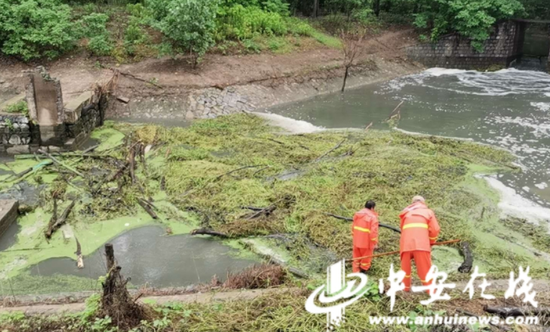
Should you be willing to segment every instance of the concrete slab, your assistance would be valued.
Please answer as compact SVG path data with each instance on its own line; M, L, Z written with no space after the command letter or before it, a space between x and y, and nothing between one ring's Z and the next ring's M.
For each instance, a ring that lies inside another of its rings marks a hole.
M92 96L92 91L86 91L78 96L78 97L70 99L64 106L65 110L65 123L73 124L80 118L81 114L82 108L88 104Z
M18 211L19 203L17 200L10 199L6 200L0 200L0 237L4 233L11 224L16 220L18 216Z

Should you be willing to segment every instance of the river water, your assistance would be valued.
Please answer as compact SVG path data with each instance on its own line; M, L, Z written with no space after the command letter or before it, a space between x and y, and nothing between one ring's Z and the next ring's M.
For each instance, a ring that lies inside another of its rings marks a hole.
M495 72L483 72L433 68L420 73L381 83L347 91L343 94L338 93L322 96L297 103L276 107L268 111L285 117L283 122L288 122L288 118L300 121L295 124L310 133L315 128L364 128L372 122L374 129L389 129L385 122L392 110L403 100L398 128L410 132L468 139L508 149L518 156L524 172L516 174L508 174L488 179L491 185L501 192L502 200L500 207L507 213L539 220L550 220L550 170L547 166L550 156L550 75L543 72L508 69Z
M206 237L195 237L188 235L179 235L169 236L165 235L164 229L158 226L147 226L128 231L118 236L110 242L113 246L118 264L123 268L122 274L127 277L131 277L132 284L138 286L147 285L157 287L174 287L208 283L215 274L220 281L224 281L229 273L239 272L249 266L254 265L257 261L235 257L238 252L214 239ZM58 274L72 275L94 279L106 274L106 265L104 248L102 247L84 258L85 267L78 270L75 260L71 258L54 258L43 261L31 268L31 274L43 276L54 276Z

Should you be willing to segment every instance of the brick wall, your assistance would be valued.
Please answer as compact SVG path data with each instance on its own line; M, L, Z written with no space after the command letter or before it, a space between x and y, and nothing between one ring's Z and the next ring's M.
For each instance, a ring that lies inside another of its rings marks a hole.
M483 69L488 67L497 66L507 67L521 52L521 41L524 30L524 24L512 21L506 21L500 23L494 27L494 30L490 37L484 44L484 48L483 52L478 52L472 47L469 39L462 37L457 34L453 34L442 37L437 43L423 43L412 46L407 49L407 54L410 59L421 63L429 67L437 67L467 69Z

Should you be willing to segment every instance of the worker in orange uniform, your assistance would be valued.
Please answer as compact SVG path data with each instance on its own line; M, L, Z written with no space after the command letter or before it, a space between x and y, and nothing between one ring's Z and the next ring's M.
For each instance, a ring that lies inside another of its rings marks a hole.
M400 215L401 223L401 237L400 242L401 268L406 274L404 279L405 291L411 291L411 260L414 259L418 275L424 286L430 285L431 281L426 280L426 276L431 267L431 245L435 243L440 231L440 227L433 211L426 206L425 199L421 196L415 196L412 201L412 204L403 210Z
M379 225L378 216L374 209L376 205L374 201L370 200L365 203L365 208L356 213L353 218L352 232L353 236L353 272L356 273L360 272L364 273L370 269L372 258L363 258L355 260L356 258L368 256L372 256L375 248L378 242L378 231Z

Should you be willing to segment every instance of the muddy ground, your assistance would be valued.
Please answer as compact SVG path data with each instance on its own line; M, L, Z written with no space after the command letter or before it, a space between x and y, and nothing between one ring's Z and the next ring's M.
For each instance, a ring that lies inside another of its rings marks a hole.
M129 106L119 103L118 107L112 109L109 116L114 117L152 117L143 114L142 108L150 108L151 101L157 104L164 101L168 104L165 108L175 108L167 117L175 117L184 118L189 107L178 108L178 104L187 103L188 95L193 91L210 88L221 89L231 86L253 86L240 92L254 109L291 101L321 93L332 92L339 88L343 74L343 50L320 46L299 52L287 54L276 54L268 53L244 55L230 55L208 54L198 69L192 69L185 58L172 58L148 59L141 62L121 65L95 58L84 58L77 54L44 64L52 76L60 79L66 99L78 95L92 87L94 83L107 81L113 76L112 68L137 76L144 81L124 76L120 77L116 94L132 99ZM405 60L405 47L418 42L413 29L412 30L386 31L365 39L361 46L361 50L356 62L357 66L350 79L349 86L371 83L377 80L388 79L420 70L419 66L412 64ZM10 59L1 59L0 66L0 99L9 97L23 91L27 79L23 71L33 68L37 63L26 64ZM305 89L296 92L296 87L304 85ZM330 83L330 79L336 79L336 82ZM155 86L146 82L155 82ZM193 117L208 117L199 115ZM278 90L279 85L284 87Z

